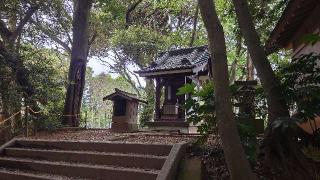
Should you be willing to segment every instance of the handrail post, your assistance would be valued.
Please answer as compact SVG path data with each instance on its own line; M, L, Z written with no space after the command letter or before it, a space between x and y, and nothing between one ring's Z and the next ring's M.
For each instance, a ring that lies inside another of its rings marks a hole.
M25 116L24 125L25 123L24 132L24 136L27 137L28 137L28 126L29 112L29 106L26 106L25 112Z
M85 110L85 129L87 129L87 110Z

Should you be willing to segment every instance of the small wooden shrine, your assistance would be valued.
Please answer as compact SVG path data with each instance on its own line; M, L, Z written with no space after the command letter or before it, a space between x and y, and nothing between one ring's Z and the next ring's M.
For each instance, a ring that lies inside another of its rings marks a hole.
M111 130L117 132L130 132L138 130L137 123L138 106L139 102L148 103L145 101L141 100L134 94L122 91L116 88L114 93L111 94L103 98L104 101L109 100L113 101L113 114L112 119Z
M156 60L151 65L136 72L141 77L149 78L154 80L156 85L155 114L154 121L147 122L146 125L150 127L159 127L162 129L166 129L166 127L181 127L177 129L184 128L183 132L187 132L189 125L186 121L186 117L185 112L182 107L187 97L183 95L177 95L178 89L188 83L194 82L195 84L199 85L209 79L211 73L209 65L210 57L207 46L202 46L200 47L196 47L172 50L160 53ZM161 97L163 93L163 97Z

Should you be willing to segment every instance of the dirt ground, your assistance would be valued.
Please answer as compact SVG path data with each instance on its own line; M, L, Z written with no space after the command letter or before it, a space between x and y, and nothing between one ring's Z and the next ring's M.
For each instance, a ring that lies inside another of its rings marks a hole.
M39 139L62 140L85 141L95 141L110 142L108 141L117 142L140 143L161 144L172 144L188 142L193 142L196 138L196 136L182 135L175 134L171 134L168 132L144 132L122 133L118 133L112 132L107 129L101 129L97 130L62 130L54 132L39 132L35 135L28 138L33 139Z

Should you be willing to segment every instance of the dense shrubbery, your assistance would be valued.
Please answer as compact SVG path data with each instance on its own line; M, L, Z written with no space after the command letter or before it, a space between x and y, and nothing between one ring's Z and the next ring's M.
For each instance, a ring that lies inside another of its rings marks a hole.
M301 55L300 57L293 59L291 63L281 68L280 69L278 75L282 82L282 87L284 96L288 104L293 115L288 121L277 121L272 124L272 127L275 128L281 127L283 134L287 134L286 130L287 131L293 131L295 135L299 129L297 123L307 122L307 120L311 120L320 115L320 55L312 53L311 54ZM320 139L320 130L314 129L313 135L308 137L302 137L302 141L311 141L312 145L320 146L319 137Z
M178 95L180 95L187 94L189 97L186 101L183 107L186 111L187 119L188 122L193 124L194 125L199 125L198 130L201 134L205 135L214 132L216 127L215 116L215 111L214 113L215 108L214 101L214 89L212 84L208 82L208 84L203 85L201 89L197 89L195 84L187 84L179 89Z
M315 115L320 113L320 54L312 54L303 55L297 58L293 59L291 63L284 67L280 69L279 75L281 78L285 97L287 102L293 110L296 110L300 117L305 119L309 118L313 118Z
M278 75L282 82L282 88L284 93L284 97L291 108L290 112L296 112L295 116L290 118L275 120L268 128L274 131L278 131L285 136L289 136L286 138L298 137L300 128L296 125L319 114L320 106L320 55L314 54L307 54L295 59L289 64L279 69ZM190 98L186 100L184 107L187 112L188 122L199 125L199 132L205 137L211 133L216 132L216 127L214 99L214 86L210 83L204 85L200 88L196 88L196 84L186 84L184 87L180 88L178 94L186 94L190 96ZM238 129L241 141L250 162L254 163L257 158L259 145L256 136L257 135L255 129L249 124L240 123L243 121L238 121ZM256 116L263 119L267 119L267 109L266 100L262 88L258 87L255 92L255 107ZM319 138L319 130L314 132L313 141L313 145ZM236 114L236 119L249 118L244 114ZM235 102L234 107L238 106ZM235 87L230 90L234 91Z
M203 142L207 138L209 134L217 133L217 125L215 112L214 97L214 89L213 84L209 83L204 85L200 88L196 88L196 84L187 84L179 89L178 95L185 94L189 95L189 98L185 101L184 107L186 111L187 117L188 122L198 126L199 133L203 135L199 140L199 142ZM258 153L258 142L256 136L256 132L254 128L253 128L251 124L245 124L237 120L237 125L241 141L247 155L248 160L253 164L255 163ZM242 119L246 117L244 114L238 114L235 119ZM245 117L239 117L244 115Z

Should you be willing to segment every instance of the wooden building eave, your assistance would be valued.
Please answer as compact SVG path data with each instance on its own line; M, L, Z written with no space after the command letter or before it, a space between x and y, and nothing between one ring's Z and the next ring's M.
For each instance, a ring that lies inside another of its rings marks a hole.
M319 6L320 2L319 0L290 0L282 14L274 29L268 39L266 43L265 48L267 54L270 54L282 48L287 48L291 46L291 41L295 34L303 23L305 19L309 17L317 6Z
M142 77L153 77L166 75L179 74L191 73L194 71L191 69L177 69L175 70L168 70L164 71L148 72L139 72L139 75Z

